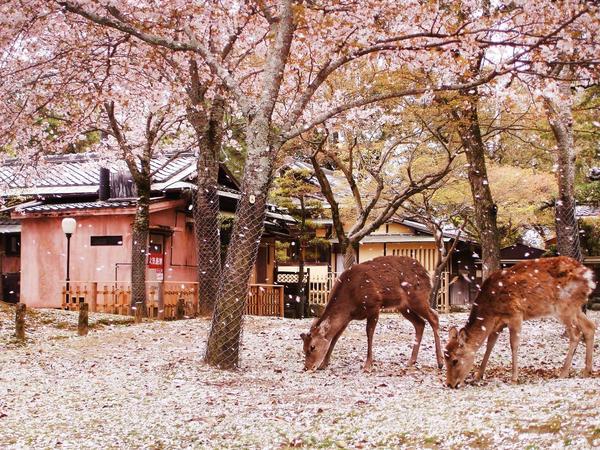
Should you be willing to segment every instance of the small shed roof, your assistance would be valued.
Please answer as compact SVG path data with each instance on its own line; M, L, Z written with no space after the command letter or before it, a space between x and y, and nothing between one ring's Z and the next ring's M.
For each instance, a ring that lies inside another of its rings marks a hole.
M434 236L420 235L398 234L374 234L364 237L361 241L361 243L400 243L423 242L435 242ZM329 240L332 243L339 243L339 241L336 237Z
M540 258L545 254L546 250L526 245L522 243L516 243L516 244L500 249L500 257L502 262L515 262L523 260Z
M21 226L19 221L13 219L5 218L0 218L0 234L15 233L20 233L21 229Z

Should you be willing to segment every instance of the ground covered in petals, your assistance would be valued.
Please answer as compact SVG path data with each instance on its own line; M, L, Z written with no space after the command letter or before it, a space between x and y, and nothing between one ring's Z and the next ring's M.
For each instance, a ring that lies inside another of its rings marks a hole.
M506 334L502 335L491 358L487 380L455 391L442 386L442 373L436 370L431 330L427 327L417 367L406 368L413 338L412 325L393 313L382 316L375 337L375 367L372 373L363 373L360 368L366 353L365 322L353 322L340 339L328 369L312 373L303 373L300 333L309 329L310 320L247 317L245 324L241 366L238 372L224 372L207 367L201 358L209 324L205 319L131 324L128 318L91 314L92 328L87 338L76 337L76 313L42 310L29 317L28 341L24 346L13 339L13 311L5 306L0 309L0 448L291 448L552 448L600 448L600 350L596 347L593 377L579 377L583 363L583 345L579 346L570 380L556 377L567 347L561 326L551 319L524 324L520 384L510 385L510 357ZM441 315L442 338L446 338L448 326L463 324L466 314ZM600 325L600 312L590 312L591 317Z

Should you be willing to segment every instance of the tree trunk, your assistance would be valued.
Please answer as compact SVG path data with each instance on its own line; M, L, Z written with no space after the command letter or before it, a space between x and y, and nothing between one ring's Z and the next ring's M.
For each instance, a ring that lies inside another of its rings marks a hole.
M574 144L572 111L570 103L566 105L560 105L551 98L545 97L544 103L549 123L557 143L556 152L558 195L555 206L555 222L558 254L571 257L582 262L582 256L579 233L576 215L576 207L574 187L576 154ZM567 83L562 83L560 87L561 93L569 102L571 94Z
M497 225L497 207L494 203L488 181L485 157L485 146L483 142L479 123L477 107L477 97L471 95L466 99L468 106L454 112L455 117L459 119L460 123L459 127L460 135L465 151L468 164L468 176L472 194L475 212L475 223L478 229L482 250L482 271L484 280L494 271L500 269L500 250L499 235Z
M306 220L307 212L304 198L302 195L299 199L300 203L301 218L300 229L300 237L297 243L298 244L299 266L297 290L298 296L297 300L300 311L299 317L304 319L306 308L306 298L304 276L306 237Z
M188 109L188 119L196 131L199 150L197 162L197 190L195 198L194 220L197 249L197 272L199 299L199 310L201 315L210 315L213 310L218 291L221 274L218 183L219 161L219 153L221 144L224 104L222 99L215 99L212 106L210 118L206 119L206 115L196 110Z
M131 278L131 307L141 307L141 316L145 318L146 312L146 266L148 246L149 220L150 186L149 182L146 184L136 183L138 194L138 200L137 207L132 229L132 255Z
M238 204L230 242L225 262L222 279L216 301L208 340L206 358L208 364L226 369L237 368L239 361L239 350L243 316L248 294L248 285L257 255L264 225L268 192L272 181L272 172L276 155L283 142L278 139L273 139L272 116L280 90L294 30L294 16L292 0L279 1L278 16L273 22L274 37L267 52L262 78L263 82L261 97L252 113L248 115L248 122L245 130L248 152L244 171L241 195Z
M358 244L348 240L342 244L342 251L344 254L344 270L351 268L355 264L358 259Z
M270 145L267 123L259 125L250 125L248 132L248 156L244 171L242 191L238 204L218 295L215 305L210 333L208 339L206 358L208 364L224 369L235 369L239 364L239 348L244 310L248 294L248 286L257 255L263 229L266 211L267 195L271 182L275 151Z
M298 281L297 288L298 298L296 299L298 302L298 306L297 311L300 310L299 318L304 318L305 314L305 305L306 301L305 296L305 282L304 278L305 256L305 243L303 238L298 240L299 250L299 264Z

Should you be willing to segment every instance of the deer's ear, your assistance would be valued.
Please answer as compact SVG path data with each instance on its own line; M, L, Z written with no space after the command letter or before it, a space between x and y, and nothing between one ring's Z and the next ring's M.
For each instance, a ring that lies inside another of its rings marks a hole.
M301 333L300 336L303 341L306 341L308 337L308 334L304 333Z
M454 340L458 339L458 332L457 328L453 326L449 330L449 338L450 340Z
M330 325L329 320L327 317L326 319L322 321L318 327L318 332L321 336L325 336L329 330L330 329Z
M319 318L318 317L314 319L311 325L310 331L311 329L311 331L315 329L316 326L318 321L319 321Z
M466 332L463 327L459 332L458 335L458 339L461 344L465 344L464 343L466 340Z

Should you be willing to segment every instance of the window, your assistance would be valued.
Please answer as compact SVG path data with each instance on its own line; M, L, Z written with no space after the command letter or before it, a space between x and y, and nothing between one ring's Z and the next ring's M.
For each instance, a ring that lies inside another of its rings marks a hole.
M149 239L150 237L149 252L152 253L163 253L163 249L164 237L163 235L155 234L150 234Z
M16 256L20 255L20 244L21 246L20 238L20 234L8 234L5 239L5 254L8 256Z
M122 236L91 236L91 246L119 246L123 245L123 241Z

